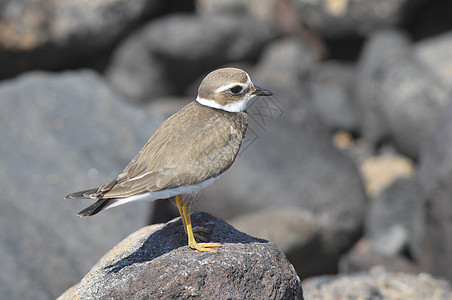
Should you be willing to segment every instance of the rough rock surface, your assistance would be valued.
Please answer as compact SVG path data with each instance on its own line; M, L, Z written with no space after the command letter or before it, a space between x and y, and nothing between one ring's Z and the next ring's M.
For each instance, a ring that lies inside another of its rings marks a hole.
M137 102L149 102L155 97L181 93L193 79L223 64L254 58L259 54L263 46L276 36L271 27L264 23L256 20L244 13L231 14L173 15L154 21L126 40L116 51L113 57L113 61L107 72L107 77L112 86L120 93L132 101Z
M62 295L60 299L68 299L72 297L84 299L115 298L140 299L157 298L248 299L304 299L301 284L292 266L278 248L269 242L249 236L236 230L226 223L206 213L193 213L192 218L193 224L204 227L211 232L203 235L210 241L222 243L222 247L217 249L217 253L204 253L190 249L187 245L187 240L180 218L163 225L155 225L137 232L114 248L85 276L77 287Z
M452 104L449 104L441 114L436 123L429 138L424 144L420 159L419 176L419 180L426 202L426 213L427 223L424 256L424 265L428 270L434 274L440 275L452 280L452 187L452 153L450 150L452 146Z
M380 268L376 268L366 273L358 273L350 275L328 276L318 277L303 281L303 285L306 299L323 299L327 300L340 299L422 299L442 300L451 299L452 295L452 291L449 283L443 280L435 279L431 275L425 274L414 275L410 274L388 272Z
M2 196L0 203L0 273L0 299L45 299L54 298L81 278L99 257L131 232L146 224L149 211L146 203L136 204L106 211L92 218L81 219L75 214L90 202L73 202L62 199L65 195L78 189L89 188L105 183L121 170L145 142L160 120L129 106L113 94L98 75L90 71L81 71L57 74L31 73L0 84L0 189Z

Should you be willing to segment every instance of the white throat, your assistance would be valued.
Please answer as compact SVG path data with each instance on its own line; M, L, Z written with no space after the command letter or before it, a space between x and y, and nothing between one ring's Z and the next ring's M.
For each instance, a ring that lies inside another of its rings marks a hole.
M239 101L232 102L225 105L221 105L216 102L213 100L202 98L198 96L196 99L197 102L205 106L206 106L230 112L241 112L245 110L248 102L255 96L253 95L249 95L249 96Z

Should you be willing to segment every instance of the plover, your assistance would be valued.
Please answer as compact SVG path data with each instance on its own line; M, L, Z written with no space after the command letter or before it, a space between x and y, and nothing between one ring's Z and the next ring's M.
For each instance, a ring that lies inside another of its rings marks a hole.
M83 217L95 215L102 210L137 200L151 200L175 197L188 240L189 247L200 251L215 252L212 248L222 246L218 243L196 243L190 217L192 201L190 195L195 194L215 181L232 165L238 153L248 125L248 116L245 110L248 102L256 96L271 96L272 92L254 85L246 71L235 68L222 68L209 73L200 84L196 100L188 104L161 124L146 144L118 176L114 181L100 187L69 194L64 199L91 199L98 200L93 204L77 214Z

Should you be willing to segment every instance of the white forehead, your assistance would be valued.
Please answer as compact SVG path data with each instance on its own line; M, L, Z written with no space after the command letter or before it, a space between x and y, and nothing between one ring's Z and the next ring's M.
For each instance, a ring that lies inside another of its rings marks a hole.
M226 91L235 86L241 86L245 89L251 88L252 82L248 74L246 73L245 72L247 79L246 83L240 82L234 82L223 85L218 88L213 92L218 93Z

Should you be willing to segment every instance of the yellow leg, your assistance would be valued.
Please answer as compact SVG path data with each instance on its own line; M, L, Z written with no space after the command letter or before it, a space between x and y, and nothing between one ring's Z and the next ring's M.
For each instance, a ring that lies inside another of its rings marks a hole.
M177 195L176 198L176 202L179 212L181 216L182 221L184 228L185 233L187 233L186 227L186 223L185 216L183 212L182 208L184 205L181 195Z
M219 247L222 245L218 243L197 243L194 236L192 227L190 214L191 210L190 205L189 203L185 203L179 209L181 213L181 217L183 221L185 229L186 234L187 232L188 238L188 244L190 248L200 251L216 253L216 251L207 248L214 247ZM176 196L176 201L179 201L177 197ZM178 206L179 208L179 203Z
M180 213L184 228L185 233L187 234L186 223L186 218L184 214L183 213L182 208L184 205L181 195L177 195L176 198L176 202L178 209ZM194 237L205 242L208 241L204 237L196 233L198 232L209 233L210 231L202 227L195 227L192 229L194 233Z

